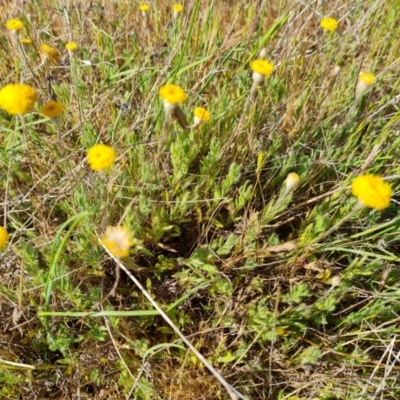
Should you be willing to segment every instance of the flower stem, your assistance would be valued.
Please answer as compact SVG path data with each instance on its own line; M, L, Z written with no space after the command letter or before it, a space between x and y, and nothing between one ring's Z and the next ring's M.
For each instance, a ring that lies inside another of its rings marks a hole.
M163 310L157 303L150 295L141 284L130 272L121 262L119 259L112 255L112 254L103 243L103 247L109 255L116 263L128 276L134 283L142 293L159 313L164 320L181 339L192 352L205 366L208 369L227 391L232 400L246 400L246 398L226 381L206 359L195 347L183 334Z
M339 221L332 227L325 232L318 240L318 241L322 239L327 237L336 230L345 222L349 220L352 217L359 211L365 207L365 206L360 200L355 206L352 211Z

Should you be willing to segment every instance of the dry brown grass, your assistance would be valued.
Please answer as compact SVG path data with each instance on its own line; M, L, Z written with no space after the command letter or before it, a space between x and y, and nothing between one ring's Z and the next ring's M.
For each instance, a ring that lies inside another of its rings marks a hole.
M77 317L71 313L89 311L111 290L115 279L115 263L97 246L97 235L124 216L139 245L124 262L164 310L179 299L180 303L167 314L223 377L249 399L291 400L392 399L399 397L398 327L399 249L396 181L398 177L399 115L398 90L400 5L383 1L185 1L183 14L175 22L169 1L157 1L146 20L138 10L138 2L117 0L99 2L43 0L25 2L4 0L0 5L0 21L21 17L34 46L25 49L25 60L13 36L2 27L0 77L3 84L23 78L38 91L40 104L56 97L67 108L58 126L35 112L25 118L26 128L2 111L0 115L1 214L11 234L10 246L0 254L0 399L229 399L228 394L193 354L180 348L181 342L160 316ZM382 213L365 211L347 223L337 233L318 243L314 240L353 208L346 191L352 177L362 171L393 176L393 205ZM169 135L162 133L162 108L157 98L158 88L169 81L182 85L189 97L183 109L187 116L196 105L209 107L213 120L192 132L182 132L174 124ZM243 110L252 79L247 65L263 47L276 66L274 74L257 95L257 102ZM115 296L103 303L107 311L151 310L151 306L124 273ZM114 171L97 176L85 166L86 149L98 141L115 146L119 157ZM360 70L373 71L379 80L354 115L350 115L357 77ZM52 278L50 311L63 311L72 315L46 318L42 315L53 254L63 246L55 238L59 232L66 241ZM286 174L295 171L301 176L301 184L276 213L275 208ZM41 66L37 50L42 42L54 46L60 52L61 64ZM327 34L318 26L321 18L329 15L339 19L339 32ZM88 213L70 234L62 224L83 211ZM80 47L71 59L63 46L69 41L76 41ZM327 293L332 275L340 275L343 283L331 293ZM226 181L234 163L238 166L229 186ZM294 244L298 239L305 246L299 249ZM259 169L260 153L265 156ZM12 366L2 360L20 364Z

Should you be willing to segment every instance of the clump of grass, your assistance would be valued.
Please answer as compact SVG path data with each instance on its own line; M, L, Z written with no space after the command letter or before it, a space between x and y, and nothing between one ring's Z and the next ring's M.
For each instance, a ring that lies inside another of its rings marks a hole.
M0 397L9 398L88 398L182 399L205 398L316 399L397 398L400 392L397 382L397 338L399 275L398 148L400 144L397 69L400 6L393 4L390 9L383 1L341 2L310 6L302 2L230 2L229 8L221 2L148 3L116 2L76 7L56 1L43 0L14 7L9 1L0 6L2 25L0 109L1 216L0 237L0 314L2 318L0 357Z

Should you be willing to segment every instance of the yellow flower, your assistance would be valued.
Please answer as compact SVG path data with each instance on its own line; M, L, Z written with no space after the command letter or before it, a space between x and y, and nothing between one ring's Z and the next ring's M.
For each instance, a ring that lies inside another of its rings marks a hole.
M65 46L67 50L72 52L75 51L78 47L77 43L73 42L68 42Z
M251 62L250 67L253 71L264 76L270 76L272 73L274 69L274 65L266 60L259 59Z
M150 8L149 5L145 4L141 5L139 7L142 12L146 12L149 11Z
M41 45L39 49L39 53L41 54L44 59L47 59L57 64L59 61L59 56L58 51L50 46L43 44L45 45Z
M359 77L356 88L356 99L358 99L362 97L375 82L376 81L376 77L372 74L367 72L361 72L359 76Z
M187 98L186 94L180 86L172 85L168 85L162 86L159 90L159 94L160 98L170 104L178 104L184 102Z
M1 249L5 248L7 244L9 239L9 235L7 231L4 227L0 226L0 249Z
M286 191L288 192L292 190L299 184L300 178L298 174L294 172L290 172L292 173L289 173L285 181Z
M50 118L54 118L60 116L63 111L63 105L60 103L56 101L52 101L42 106L41 111L41 113L45 116Z
M390 203L392 191L391 186L380 177L370 174L362 175L355 178L352 183L352 194L357 197L359 201L367 207L374 208L378 210L382 210L388 207Z
M6 27L8 30L15 31L16 31L24 27L23 22L18 19L11 19L6 23Z
M4 110L9 114L25 114L33 108L35 103L37 99L37 95L35 90L31 86L24 84L20 84L9 84L3 87L0 91L0 108Z
M20 43L24 45L28 45L32 44L32 40L27 38L22 38L24 39L20 39Z
M179 13L183 11L183 6L180 4L175 4L174 3L173 8L174 13Z
M197 107L194 111L195 119L197 119L199 122L204 121L209 121L211 117L211 114L206 109L201 107Z
M118 226L116 227L107 227L105 234L101 237L100 243L106 247L110 252L113 255L118 258L124 257L128 256L130 247L134 244L131 233L126 226Z
M115 150L111 147L103 144L97 144L89 149L87 153L87 158L91 169L95 171L99 171L105 169L109 167L114 163L116 156Z
M365 72L361 72L359 77L360 81L361 81L365 84L370 86L370 85L374 84L374 83L376 79L374 75L370 73Z
M320 22L320 25L324 30L329 31L333 31L337 30L338 24L337 20L333 18L325 18Z

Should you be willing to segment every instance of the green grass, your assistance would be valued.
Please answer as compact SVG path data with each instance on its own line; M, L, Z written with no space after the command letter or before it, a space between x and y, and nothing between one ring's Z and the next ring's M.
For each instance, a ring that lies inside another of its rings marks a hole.
M0 253L0 398L9 399L225 399L233 398L186 345L123 270L115 296L106 297L115 282L116 264L97 241L108 227L123 222L132 233L136 244L122 262L184 335L233 388L249 399L303 400L396 399L400 396L399 369L400 217L398 205L400 128L399 71L400 4L376 0L316 3L287 1L254 2L242 0L233 2L186 0L183 12L174 20L170 2L160 1L143 18L138 2L118 1L75 6L58 0L38 0L14 7L11 1L1 5L0 86L22 80L36 89L39 97L35 110L20 118L0 110L0 216L10 235L9 245ZM392 184L393 194L390 206L382 211L362 209L326 238L322 235L352 211L357 201L350 193L351 180L363 173L379 174ZM181 86L189 98L180 106L191 125L194 107L207 107L213 118L194 129L184 130L176 122L163 131L165 115L157 90L168 82ZM253 81L249 65L264 47L275 69L248 108L244 107ZM86 151L97 142L114 147L118 158L110 170L97 173L88 169ZM360 70L376 74L376 83L355 107L355 89ZM39 107L53 98L66 107L58 122L41 116ZM20 18L25 24L18 38L30 37L34 43L21 48L15 35L3 27L9 18ZM42 64L38 52L40 44L52 45L60 52L60 64ZM292 171L300 175L300 184L287 197L283 196L286 176ZM325 15L339 20L338 32L324 32L318 24ZM77 41L79 48L69 57L64 44ZM335 275L341 279L338 287L330 289Z

